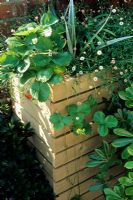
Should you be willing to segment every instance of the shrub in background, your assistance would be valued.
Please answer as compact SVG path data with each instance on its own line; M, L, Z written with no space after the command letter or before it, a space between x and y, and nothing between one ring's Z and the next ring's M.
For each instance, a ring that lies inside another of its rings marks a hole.
M39 162L36 158L34 149L27 145L27 140L29 136L33 135L33 131L31 129L29 124L24 125L20 122L15 120L12 116L12 112L8 104L2 104L0 107L0 199L25 200L43 200L45 199L50 200L54 199L52 190L49 185L42 171L42 168Z

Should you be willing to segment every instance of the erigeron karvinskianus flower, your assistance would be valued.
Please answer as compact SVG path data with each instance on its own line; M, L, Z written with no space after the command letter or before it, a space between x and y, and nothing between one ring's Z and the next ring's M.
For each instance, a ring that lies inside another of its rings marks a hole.
M117 66L114 66L113 69L116 70L118 69Z
M99 66L99 70L103 70L105 68L103 66Z
M52 34L52 28L50 27L49 26L46 30L45 28L42 34L42 35L46 37L50 37Z
M36 15L34 19L37 20L40 18L37 16Z
M76 70L76 66L75 65L72 67L72 71L75 71Z
M120 74L121 75L125 74L121 71Z
M116 9L112 9L112 13L116 13Z
M93 85L92 87L90 84L89 89L93 89Z
M102 51L100 50L98 50L97 53L97 55L102 55Z
M81 102L77 102L77 104L79 107L82 103Z
M118 24L122 26L123 24L124 26L124 21L123 23L122 21Z
M129 81L126 79L124 79L124 82L127 83Z
M11 29L11 33L15 33L15 30L13 29Z
M116 62L114 58L111 60L111 64L115 64Z
M82 14L85 14L85 10L83 9L81 10Z
M83 61L85 60L85 57L82 56L81 58L80 56L80 60Z
M33 37L32 42L34 45L37 44L38 40L37 38L34 38Z
M98 77L94 77L93 79L95 82L98 81Z
M83 75L83 71L79 71L79 74L82 75Z
M100 46L101 44L100 40L99 42L96 43Z
M96 69L95 71L97 74L98 70L98 69Z

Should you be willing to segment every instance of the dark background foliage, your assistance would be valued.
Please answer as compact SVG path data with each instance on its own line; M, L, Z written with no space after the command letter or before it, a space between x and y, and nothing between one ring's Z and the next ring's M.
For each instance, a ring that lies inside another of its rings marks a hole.
M53 200L53 193L41 169L39 162L36 158L35 154L35 150L27 145L27 138L33 134L33 132L28 124L24 126L22 123L12 118L12 111L7 103L0 105L0 199L3 200L7 199L18 200Z

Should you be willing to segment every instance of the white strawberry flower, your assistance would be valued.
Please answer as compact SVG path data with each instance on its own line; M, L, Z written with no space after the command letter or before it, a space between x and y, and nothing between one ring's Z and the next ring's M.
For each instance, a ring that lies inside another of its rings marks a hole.
M37 38L33 38L32 41L33 44L35 45L37 43L38 39Z
M79 120L79 117L76 117L76 120Z
M48 37L50 37L52 34L52 28L50 27L46 28L48 29L44 29L43 34L43 36Z

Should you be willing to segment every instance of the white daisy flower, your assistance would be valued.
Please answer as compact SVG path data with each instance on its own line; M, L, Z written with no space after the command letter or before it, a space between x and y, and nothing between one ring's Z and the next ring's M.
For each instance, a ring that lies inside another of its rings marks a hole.
M48 37L50 37L52 34L52 29L53 28L49 27L43 31L43 36Z
M113 69L116 70L118 69L117 66L114 66Z
M83 61L85 60L85 57L82 56L81 58L80 56L80 60Z
M93 86L89 86L89 89L93 89Z
M99 42L96 43L100 46L101 44L100 40Z
M126 79L124 79L124 82L127 83L129 81Z
M116 13L116 9L112 9L112 13Z
M75 71L76 70L76 66L75 65L72 67L72 71Z
M11 33L15 33L15 30L13 29L11 29Z
M99 70L103 70L105 68L103 66L99 66Z
M125 74L121 71L120 74L121 75Z
M122 26L123 24L124 26L124 21L123 23L122 21L118 24Z
M78 106L82 104L81 102L77 102L77 104Z
M111 64L115 64L116 63L115 59L112 59L111 62Z
M97 53L97 55L102 55L102 51L100 50L98 50Z
M82 75L83 75L83 71L79 71L79 74Z
M98 69L96 69L95 71L97 74L98 70Z
M98 77L94 77L93 79L95 82L98 81Z

